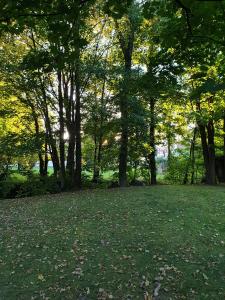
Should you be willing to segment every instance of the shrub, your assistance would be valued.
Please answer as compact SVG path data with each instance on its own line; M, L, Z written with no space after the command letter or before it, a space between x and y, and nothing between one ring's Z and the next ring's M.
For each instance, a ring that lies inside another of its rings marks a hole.
M183 156L179 156L175 157L172 157L169 162L167 172L164 179L170 183L175 183L182 184L184 179L184 174L185 174L188 162L188 158Z
M19 189L20 185L20 183L11 181L4 180L6 181L0 181L0 198L15 198Z
M34 196L36 195L51 194L60 192L60 186L58 181L54 176L46 177L41 178L41 177L36 176L32 175L25 181L16 181L9 178L7 179L9 180L1 181L0 184L0 198L16 198Z

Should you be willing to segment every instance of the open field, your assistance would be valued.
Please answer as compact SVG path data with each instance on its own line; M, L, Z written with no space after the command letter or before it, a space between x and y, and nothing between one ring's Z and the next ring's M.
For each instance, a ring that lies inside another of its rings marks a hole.
M148 187L85 191L14 200L0 200L0 299L113 299L144 299L144 290L152 294L154 278L161 276L160 299L225 299L225 187L183 186L156 186Z

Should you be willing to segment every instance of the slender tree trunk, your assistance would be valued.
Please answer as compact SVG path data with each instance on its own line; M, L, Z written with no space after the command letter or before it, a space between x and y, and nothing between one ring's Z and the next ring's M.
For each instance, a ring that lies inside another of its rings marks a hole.
M122 91L120 97L120 101L121 123L121 136L120 143L119 164L119 185L122 187L127 186L127 168L128 146L128 134L129 136L128 129L129 131L128 122L128 117L129 95L129 88L131 76L132 53L133 51L133 37L134 36L130 37L130 41L128 44L127 48L124 48L124 42L120 41L122 50L123 50L125 65L125 70L123 86Z
M101 135L99 139L98 154L97 158L98 166L98 176L99 178L101 167L102 151L103 138Z
M48 147L47 140L47 136L45 136L45 145L44 160L44 175L47 176L48 172Z
M214 135L214 127L213 120L210 120L208 123L207 127L208 139L208 147L209 161L208 159L209 165L209 174L208 183L213 185L216 184L216 175L215 158L215 152Z
M98 148L97 148L96 149L96 157L94 170L93 179L94 182L98 182L100 177L101 163L102 152L103 136L103 128L104 116L105 104L104 99L105 91L106 77L104 76L103 84L102 88L101 99L101 103L100 118L99 135L98 144ZM97 147L97 141L97 136L95 136L96 140L96 147Z
M69 136L68 144L67 159L67 163L66 168L68 175L68 182L70 187L74 187L75 161L75 139L76 141L75 134L75 117L74 96L74 75L71 71L71 79L70 96L68 93L68 84L65 80L65 78L63 79L64 83L64 98L66 114L66 123L67 129Z
M94 167L93 182L98 182L100 178L101 163L102 151L102 138L100 134L98 145L98 147L96 143L96 145L94 157ZM96 154L96 158L95 156Z
M56 145L56 142L53 136L50 120L48 115L48 111L46 109L45 118L45 123L46 129L48 136L48 141L50 148L50 153L53 165L54 173L54 174L57 178L60 168L58 153Z
M169 133L167 136L167 147L168 155L167 159L168 161L168 166L171 160L171 138Z
M36 115L34 107L31 107L32 111L33 119L34 119L35 131L36 146L38 147L39 166L39 172L40 176L45 176L44 167L44 161L42 155L42 147L41 142L39 138L40 133L38 119L37 115Z
M58 92L59 112L59 127L60 125L59 133L60 137L59 138L59 142L60 162L60 178L61 190L64 190L65 188L66 173L65 170L65 150L64 131L64 107L63 103L62 86L62 78L60 70L58 73Z
M123 84L122 89L120 93L120 102L121 124L121 137L120 142L119 163L119 186L122 187L127 186L127 169L128 147L128 141L129 129L128 122L129 122L128 118L129 104L130 90L131 82L130 84L131 76L132 58L134 43L134 39L135 29L134 24L132 18L129 17L130 24L130 28L127 29L127 37L120 31L119 26L117 20L115 20L115 23L118 35L121 50L122 50L124 61L124 73Z
M57 178L60 168L58 153L56 145L56 142L53 136L51 125L51 122L49 116L47 98L45 82L41 72L39 68L38 70L38 77L41 89L43 101L42 108L42 113L43 111L45 125L46 131L46 135L49 146L51 158L53 164L54 174ZM31 31L31 37L34 49L36 49L36 44L35 39L33 33L33 31ZM45 164L46 173L48 164ZM45 162L47 163L48 160L46 158Z
M155 120L155 101L152 97L150 100L150 111L151 115L150 126L149 145L150 143L151 152L149 156L150 169L151 179L151 184L157 184L156 173L156 162L155 157L156 153L155 142L155 125L156 127Z
M97 158L97 149L98 151L97 138L96 133L95 131L94 140L94 159L93 174L93 180L91 180L95 183L97 183L98 179L98 173Z
M214 134L214 128L213 119L209 120L207 125L204 125L201 120L197 120L197 122L199 129L201 140L203 156L205 169L205 178L206 184L212 185L216 184L215 160L215 155ZM196 105L197 109L199 112L201 111L200 100L197 100ZM207 141L207 137L208 135L208 139Z
M58 152L56 144L56 141L53 135L51 123L49 115L48 106L47 96L46 91L46 87L44 81L44 79L42 78L40 70L38 70L38 75L41 88L42 95L43 99L43 105L42 109L44 116L44 118L45 126L48 138L48 142L50 150L51 159L53 164L54 174L57 178L60 170L60 166L59 161ZM35 45L34 38L33 40L33 41Z
M191 172L192 172L191 178L191 182L193 185L193 177L194 175L193 170L194 166L193 165L194 161L193 156L194 158L194 151L195 143L197 128L194 128L194 132L193 137L191 142L189 158L187 163L184 177L183 182L183 184L187 184L188 182L188 177L189 169L190 165L192 168Z
M66 167L68 174L70 184L71 188L74 184L75 163L75 129L73 125L68 125L67 128L69 135L69 139L67 155L67 165Z
M196 126L194 130L194 135L192 144L192 148L191 163L191 182L189 183L194 184L194 180L195 166L195 147L196 141L198 130L198 129Z
M75 166L76 164L75 175L75 187L79 189L80 189L82 184L81 179L82 165L81 163L82 159L81 140L81 123L80 104L80 99L77 98L76 103L76 151L76 161Z
M121 121L121 136L120 143L119 164L119 185L122 187L127 186L127 166L128 146L128 95L127 86L126 86L129 82L129 75L131 68L131 61L129 62L130 61L126 62L125 73L125 77L123 91L121 95L120 103Z
M40 131L39 127L38 116L36 112L35 107L31 101L29 101L28 104L31 109L32 115L34 122L35 130L35 134L36 146L38 151L39 165L39 172L40 176L44 176L46 175L45 173L44 164L44 160L42 156L42 144L40 138ZM28 100L29 99L29 95L27 95Z
M80 51L81 50L77 49L77 57L75 75L75 84L76 100L75 109L76 113L75 118L75 127L76 133L75 131L76 141L76 147L75 151L76 155L76 161L75 166L76 164L75 175L75 187L79 189L81 188L82 182L81 178L82 168L82 159L81 138L81 107L80 86Z
M199 123L198 124L201 140L202 150L204 163L205 169L205 179L206 183L209 183L209 157L208 148L207 139L206 130L205 126Z
M57 177L60 170L60 166L59 161L58 152L56 144L56 140L55 140L53 135L51 123L49 115L48 107L47 98L45 87L43 80L42 80L40 72L39 73L39 79L41 87L42 94L43 100L43 105L42 110L44 115L44 119L46 131L48 139L49 149L50 147L50 153L53 165L54 173L55 176Z

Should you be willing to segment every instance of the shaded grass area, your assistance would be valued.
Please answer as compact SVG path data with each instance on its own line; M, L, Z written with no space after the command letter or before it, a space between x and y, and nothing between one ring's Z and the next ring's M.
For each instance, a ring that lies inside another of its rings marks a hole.
M154 278L160 275L161 285L160 293L161 299L225 299L225 187L181 186L155 186L149 187L85 191L22 199L0 201L0 299L80 299L117 299L144 299L144 290L152 292Z

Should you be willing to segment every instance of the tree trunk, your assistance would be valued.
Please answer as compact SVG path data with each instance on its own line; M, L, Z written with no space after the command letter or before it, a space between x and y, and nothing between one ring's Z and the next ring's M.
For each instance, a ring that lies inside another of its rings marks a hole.
M47 176L48 174L48 147L47 140L47 136L45 136L45 146L44 161L44 175Z
M58 153L56 144L56 140L54 138L52 130L51 123L49 115L48 106L48 100L46 92L46 88L44 80L42 77L40 70L38 70L38 78L39 78L42 95L43 100L42 109L44 117L45 126L48 139L49 149L50 147L50 153L53 165L54 172L54 176L58 177L58 175L60 168ZM36 48L34 39L33 37L33 43Z
M41 177L45 176L44 167L44 161L42 155L42 145L41 145L39 137L40 133L39 127L38 118L35 112L35 111L32 110L33 120L34 118L35 130L36 138L36 142L38 149L39 165L39 173Z
M122 187L127 186L127 165L128 145L128 114L127 103L127 99L123 98L125 99L121 99L120 103L121 119L121 135L120 144L119 163L119 185Z
M40 131L39 127L38 116L35 110L35 108L32 102L30 100L28 104L29 105L31 109L32 115L34 121L35 131L35 138L36 146L38 151L39 165L39 172L40 176L45 176L44 164L44 160L42 156L42 144L40 138ZM29 96L28 97L29 99Z
M100 175L101 166L102 152L102 146L103 142L102 135L100 135L99 141L98 154L97 158L98 166L98 178Z
M39 68L38 71L38 77L40 84L41 91L43 100L41 107L44 117L45 126L46 132L47 142L49 145L50 153L53 165L54 173L54 174L57 178L60 168L58 153L56 145L56 142L53 136L51 125L51 122L49 117L48 106L47 100L48 100L46 92L45 79L42 75L42 74ZM36 50L36 44L34 36L32 30L31 32L31 37L33 44L33 46ZM46 165L46 162L49 160L47 159L46 158L45 163L45 168L47 172L47 168L48 162Z
M97 141L97 136L95 131L94 140L94 159L93 174L93 180L91 180L95 183L99 182L98 181L99 174L98 170L97 159L97 152L98 148Z
M65 168L65 150L64 131L64 109L62 91L62 78L60 70L58 73L58 92L59 112L59 127L60 125L59 134L59 141L60 161L60 178L61 190L64 190L65 188L66 175Z
M216 184L216 177L215 158L215 153L214 134L214 127L213 120L210 120L208 123L207 127L208 139L208 152L209 156L208 163L208 170L209 168L208 174L207 183L212 185Z
M75 151L76 155L76 164L75 175L75 187L80 190L82 183L81 175L82 171L82 160L81 139L81 108L80 87L80 51L81 50L77 49L77 58L75 70L75 88L76 96L75 113L76 111L75 120L75 125L76 147Z
M67 129L69 136L68 144L67 159L67 163L66 168L68 175L68 183L70 187L74 187L75 161L75 139L76 141L75 134L75 117L74 96L74 76L72 72L71 75L70 90L70 94L69 96L68 89L68 84L63 75L64 89L64 98L66 114L66 123Z
M196 141L198 130L197 126L196 128L195 126L194 132L194 136L192 142L192 148L191 163L191 182L189 183L194 184L194 179L195 163L195 147Z
M75 164L75 130L73 125L71 125L67 127L67 128L69 135L69 139L67 155L67 165L66 167L68 174L70 184L71 188L74 184L74 180Z
M212 119L208 121L207 125L204 125L201 120L197 120L197 122L199 129L201 140L203 156L205 169L205 180L206 184L212 185L216 184L215 160L215 155L214 134L214 126L213 121ZM197 109L199 112L201 111L200 100L197 100L196 105ZM207 141L207 137L208 135L208 139Z
M58 153L56 145L56 142L53 136L50 120L48 115L48 111L46 109L45 118L45 124L48 137L48 141L50 148L50 153L52 162L53 164L54 174L57 178L60 168L59 160L58 156Z
M127 46L123 36L120 35L120 45L123 52L124 58L125 67L124 72L124 77L122 90L120 96L120 101L121 123L121 137L120 142L119 165L119 183L120 187L127 186L127 168L128 146L128 134L129 136L128 129L129 131L128 124L128 117L129 95L129 88L131 77L132 55L133 51L134 33L135 32L131 31L128 41Z
M43 112L45 125L48 143L49 145L51 158L53 165L54 172L54 176L56 176L57 178L60 168L58 153L55 139L54 139L52 130L51 123L49 115L47 97L44 83L43 81L40 74L39 73L39 77L41 88L43 100L42 109Z
M104 76L103 84L102 89L101 97L100 122L99 130L98 149L97 146L97 137L95 134L95 154L93 154L97 156L94 156L94 167L93 182L98 182L100 177L101 163L102 152L103 136L103 126L104 118L103 111L105 108L105 104L104 99L105 91L106 77Z
M150 101L150 111L151 115L150 126L149 145L150 143L151 152L149 156L149 161L151 178L151 182L150 183L154 185L155 184L157 184L156 173L156 162L155 157L156 153L155 144L155 125L156 127L155 120L155 100L151 98Z
M167 144L168 158L167 156L168 163L168 167L171 160L171 138L169 133L167 136Z
M76 186L79 190L80 189L82 184L81 179L82 165L81 163L82 159L81 140L81 124L80 105L80 99L78 100L77 98L76 107L76 153L76 160L75 179L75 188Z
M206 130L205 126L199 123L198 125L201 139L202 150L204 162L205 170L205 179L206 183L209 183L209 157L208 148L207 139Z
M184 177L183 182L183 184L187 184L188 182L188 178L189 168L191 165L192 169L191 178L191 182L193 185L194 177L194 164L193 166L194 162L194 151L196 136L197 128L194 128L194 132L192 141L191 142L189 158L187 164Z

